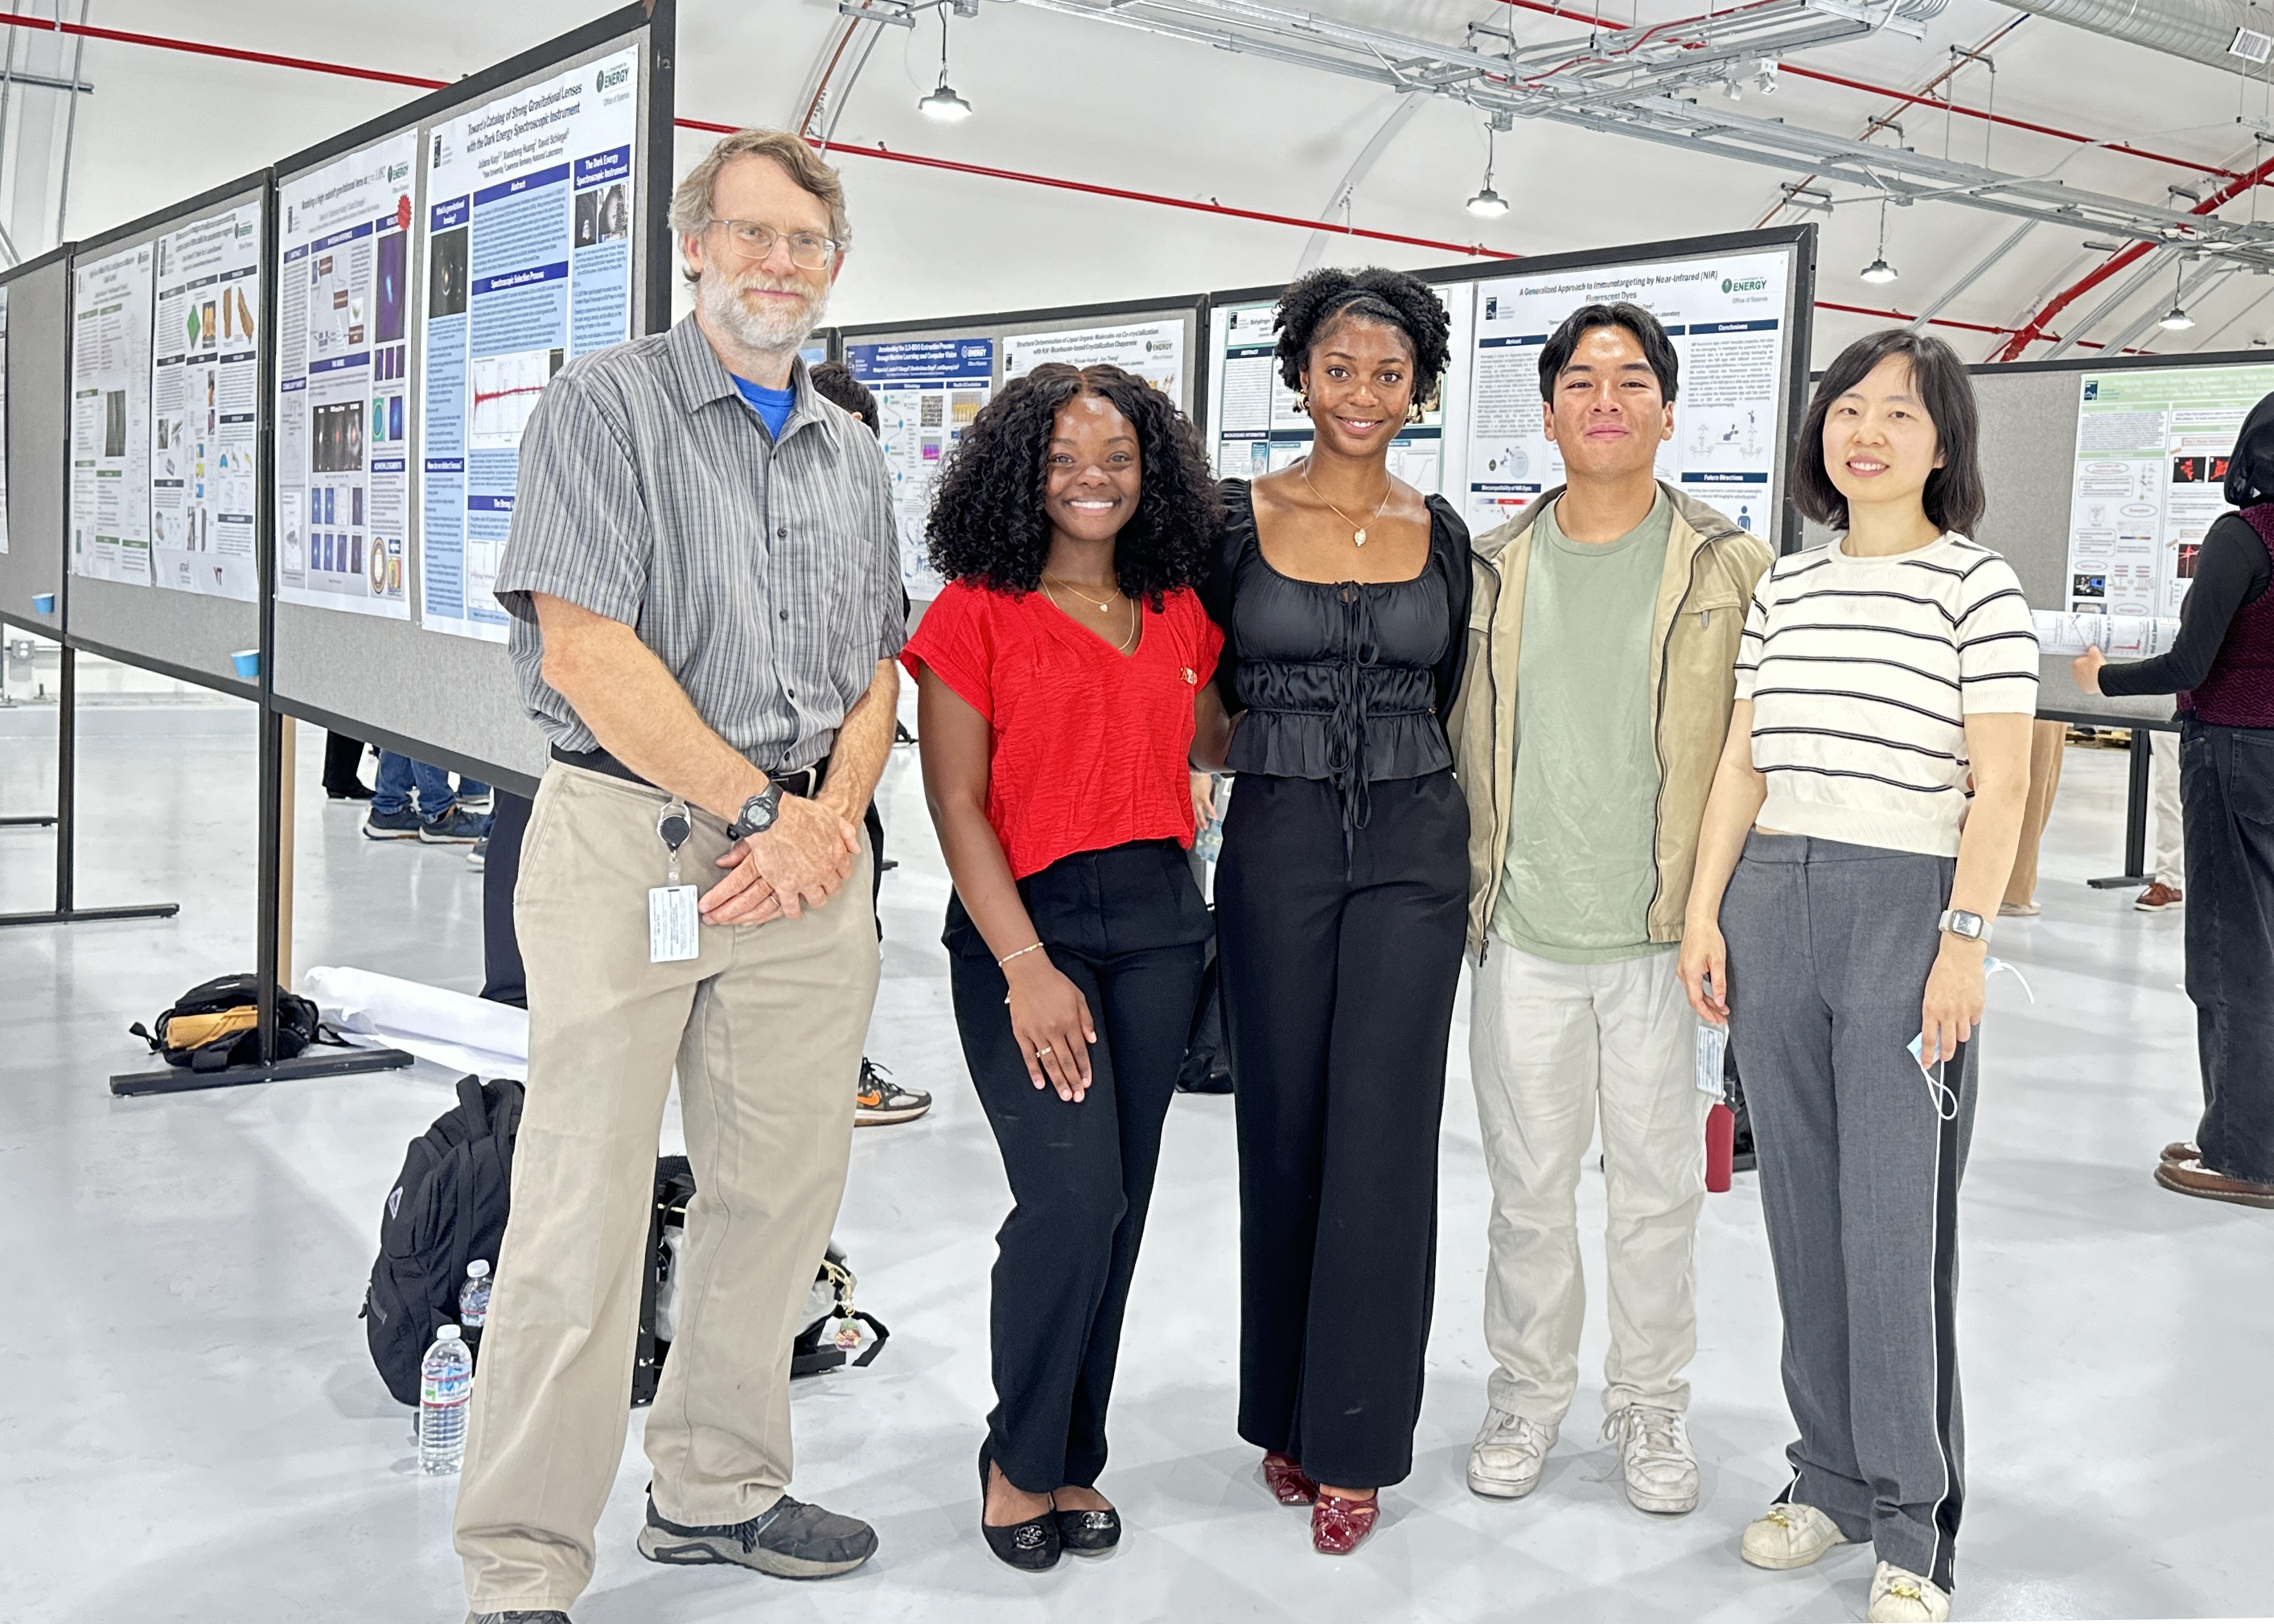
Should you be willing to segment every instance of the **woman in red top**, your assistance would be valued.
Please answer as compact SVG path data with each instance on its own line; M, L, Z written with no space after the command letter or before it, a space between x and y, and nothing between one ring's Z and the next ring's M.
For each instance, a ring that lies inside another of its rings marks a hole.
M1015 1205L998 1234L990 1324L996 1404L980 1455L983 1536L998 1558L1025 1570L1049 1568L1064 1548L1095 1555L1118 1543L1118 1515L1094 1486L1106 1459L1104 1421L1126 1297L1211 929L1186 854L1194 835L1186 765L1197 720L1224 726L1211 677L1223 639L1193 592L1221 514L1197 433L1163 394L1118 367L1050 365L1011 383L981 412L940 479L928 530L930 556L949 583L926 612L902 656L917 681L925 792L954 884L945 929L956 1016L968 1068L1001 1149Z

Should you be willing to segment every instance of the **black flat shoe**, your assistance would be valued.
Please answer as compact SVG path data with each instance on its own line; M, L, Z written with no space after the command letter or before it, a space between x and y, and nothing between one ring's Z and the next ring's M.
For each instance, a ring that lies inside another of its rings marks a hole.
M1095 1557L1109 1554L1116 1549L1122 1532L1121 1521L1114 1509L1082 1511L1058 1510L1054 1515L1060 1542L1065 1551L1077 1555Z
M1062 1551L1060 1530L1056 1513L1046 1512L1032 1519L1008 1526L993 1526L985 1522L990 1461L986 1445L983 1443L977 1461L982 1494L981 1531L990 1551L1005 1564L1025 1572L1047 1572L1058 1563ZM1118 1518L1114 1537L1118 1539Z

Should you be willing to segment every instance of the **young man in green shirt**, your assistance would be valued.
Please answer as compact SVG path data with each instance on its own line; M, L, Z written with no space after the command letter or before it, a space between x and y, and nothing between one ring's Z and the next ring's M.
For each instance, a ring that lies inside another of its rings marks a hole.
M1491 1409L1469 1455L1468 1484L1478 1494L1513 1500L1532 1492L1576 1390L1584 1293L1574 1196L1599 1120L1606 1167L1610 1350L1606 1366L1606 1438L1619 1447L1630 1501L1647 1512L1686 1513L1698 1504L1699 1477L1683 1421L1696 1341L1694 1232L1704 1194L1704 1119L1712 1100L1695 1086L1696 1028L1675 971L1699 823L1731 710L1737 645L1755 583L1772 560L1765 544L1653 475L1656 449L1674 434L1678 359L1658 320L1632 304L1586 305L1549 338L1540 361L1545 432L1562 455L1568 482L1477 543L1479 580L1471 626L1485 629L1457 708L1457 750L1471 810L1471 951L1476 962L1470 1057L1494 1199L1485 1318Z

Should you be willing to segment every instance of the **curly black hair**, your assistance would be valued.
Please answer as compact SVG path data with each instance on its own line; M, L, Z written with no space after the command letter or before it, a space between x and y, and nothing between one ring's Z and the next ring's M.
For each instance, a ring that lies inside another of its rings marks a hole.
M1445 305L1429 285L1409 274L1375 267L1355 271L1325 267L1304 276L1285 289L1276 306L1277 352L1281 378L1289 389L1302 388L1302 372L1321 334L1337 319L1352 318L1396 327L1405 335L1414 351L1413 400L1425 404L1434 398L1443 376L1449 351L1450 322Z
M1163 392L1119 367L1049 363L1007 384L979 413L940 471L926 529L927 553L933 567L949 580L1019 596L1038 590L1052 531L1043 504L1049 447L1059 409L1085 394L1110 402L1137 431L1141 482L1138 509L1117 538L1114 568L1120 590L1159 611L1168 592L1195 585L1203 575L1222 515L1221 500L1197 431Z

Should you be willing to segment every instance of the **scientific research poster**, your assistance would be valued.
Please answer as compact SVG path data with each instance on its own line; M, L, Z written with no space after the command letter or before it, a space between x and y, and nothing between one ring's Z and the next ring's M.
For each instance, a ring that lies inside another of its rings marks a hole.
M1185 322L1178 318L1165 320L1005 336L1003 341L1005 381L1023 376L1043 363L1058 362L1079 367L1097 365L1115 365L1145 380L1181 406L1185 403Z
M0 284L0 556L9 552L7 510L7 485L6 455L8 395L7 372L8 338L8 288Z
M924 558L924 533L933 487L942 461L960 440L990 396L994 373L995 341L982 337L947 336L897 342L849 343L846 348L847 365L877 399L881 441L892 484L907 591L913 599L927 600L937 595L943 582Z
M1250 479L1290 466L1307 453L1314 436L1310 420L1298 406L1297 396L1279 378L1273 303L1217 307L1211 317L1215 356L1212 424L1216 469L1219 477ZM1437 398L1427 402L1422 422L1407 425L1392 441L1388 460L1389 471L1426 494L1440 492L1442 479L1442 380ZM1455 296L1467 297L1465 288Z
M406 131L281 183L275 498L278 596L282 601L402 620L409 617L410 416L409 355L417 134Z
M422 476L419 571L422 624L434 630L502 643L508 620L493 596L499 558L511 523L521 435L544 387L569 358L629 339L632 333L631 222L636 215L633 161L639 120L638 56L635 47L526 86L437 125L425 155L428 226L419 451Z
M70 570L74 575L144 584L153 582L149 540L152 346L153 244L145 242L99 260L74 267Z
M2191 582L2202 537L2226 507L2222 488L2237 434L2250 408L2274 388L2274 365L2114 371L2081 376L2069 536L2069 609L2120 616L2177 617Z
M256 464L259 436L260 267L263 237L262 206L252 200L160 237L156 244L150 455L150 536L155 585L252 602L258 598Z
M1658 476L1711 505L1757 536L1773 539L1790 362L1786 326L1789 258L1773 251L1514 276L1478 282L1470 373L1466 490L1463 514L1474 534L1483 535L1563 481L1562 456L1543 432L1539 365L1543 346L1567 315L1586 303L1625 301L1648 309L1668 330L1681 364L1673 439L1658 448Z

